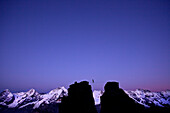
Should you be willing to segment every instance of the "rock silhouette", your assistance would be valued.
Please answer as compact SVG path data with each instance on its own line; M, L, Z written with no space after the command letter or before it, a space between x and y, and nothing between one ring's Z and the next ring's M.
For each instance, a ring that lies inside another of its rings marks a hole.
M107 82L104 88L105 90L104 94L101 97L101 112L99 113L117 113L126 112L124 111L129 112L135 112L142 111L143 107L144 108L143 106L138 104L139 103L135 103L135 101L128 96L123 90L119 88L119 83L117 82Z
M96 110L93 97L91 87L87 81L83 81L79 83L75 82L74 84L70 85L69 89L68 90L68 95L67 97L63 97L60 109L60 113L97 113L97 110Z

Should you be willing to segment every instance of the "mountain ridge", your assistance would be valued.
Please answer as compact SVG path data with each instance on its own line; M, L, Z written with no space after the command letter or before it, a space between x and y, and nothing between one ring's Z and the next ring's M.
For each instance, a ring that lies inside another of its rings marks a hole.
M50 104L55 103L61 103L61 100L63 96L67 96L68 94L68 90L64 87L59 87L52 90L47 93L42 94L38 93L35 89L31 89L26 92L11 93L9 89L5 89L4 91L0 93L0 110L2 107L13 108L17 108L21 109L31 105L32 107L33 105L33 109L39 108L41 106ZM133 99L138 103L143 105L147 108L148 107L154 106L163 107L170 107L170 90L163 91L157 92L153 92L148 90L142 89L137 89L133 91L132 90L128 91L124 90L128 95L129 97ZM100 97L102 96L103 92L102 90L94 90L93 92L93 96L95 103L95 105L99 105L100 103Z

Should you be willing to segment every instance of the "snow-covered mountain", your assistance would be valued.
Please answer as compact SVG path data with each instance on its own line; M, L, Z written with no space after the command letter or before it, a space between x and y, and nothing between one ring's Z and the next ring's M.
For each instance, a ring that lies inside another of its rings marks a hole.
M61 87L50 91L49 93L45 94L39 94L39 93L34 90L36 89L31 89L27 92L14 93L12 94L8 89L4 90L1 94L0 92L0 107L17 108L23 108L29 105L33 105L33 107L34 109L39 107L40 106L44 104L49 104L54 102L55 103L59 103L61 102L61 98L65 95L69 94L68 93L67 89L63 88L65 87Z
M33 105L33 109L38 108L43 105L47 104L56 103L60 103L63 96L67 96L68 94L68 92L66 88L62 87L49 91L51 92L44 94L40 94L34 89L30 89L28 92L12 93L7 89L0 93L0 109L1 107L16 108L23 108L31 105L32 107ZM154 106L165 107L170 107L170 90L159 92L152 92L148 90L136 89L138 90L132 91L125 91L129 96L137 102L145 106L146 107ZM100 103L100 97L102 96L103 92L103 91L98 90L94 90L93 92L93 96L95 101L95 105L99 105Z
M4 91L0 93L0 105L5 106L13 102L14 100L14 95L7 89L5 90Z
M152 92L148 90L138 89L134 91L126 91L126 92L129 96L130 97L132 98L139 103L149 107L152 106L166 107L170 107L170 90L158 92Z

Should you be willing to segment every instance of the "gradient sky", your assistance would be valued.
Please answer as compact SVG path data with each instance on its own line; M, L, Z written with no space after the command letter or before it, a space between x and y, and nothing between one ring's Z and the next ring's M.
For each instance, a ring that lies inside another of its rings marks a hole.
M31 88L35 88L38 92L45 92L58 87L63 86L67 87L76 80L90 80L94 79L93 89L103 89L103 85L109 80L115 80L120 82L120 86L126 90L140 88L152 90L152 91L170 89L170 0L1 0L0 3L0 91L1 91L7 88L14 92L17 91L25 91Z

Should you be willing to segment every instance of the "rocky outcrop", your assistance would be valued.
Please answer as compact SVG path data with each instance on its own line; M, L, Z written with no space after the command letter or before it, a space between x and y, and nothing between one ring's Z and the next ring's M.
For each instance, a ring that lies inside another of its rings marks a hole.
M63 98L62 101L61 107L60 109L60 113L97 113L95 106L95 105L92 92L91 87L87 81L83 81L79 83L75 82L74 84L70 85L69 89L68 90L68 96Z
M101 113L116 113L121 112L119 113L124 112L137 112L138 110L140 111L144 108L143 106L138 104L139 103L135 103L135 101L128 96L124 91L125 90L120 89L119 87L119 83L117 82L107 82L104 88L105 90L104 94L101 97Z

